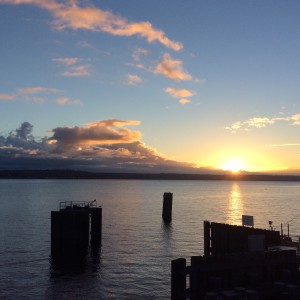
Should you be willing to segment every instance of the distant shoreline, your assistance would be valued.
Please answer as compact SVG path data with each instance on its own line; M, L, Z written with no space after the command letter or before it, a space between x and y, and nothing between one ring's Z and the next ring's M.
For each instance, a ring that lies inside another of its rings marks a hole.
M300 176L294 175L280 175L258 174L250 174L246 173L234 174L229 173L223 174L192 174L170 173L107 173L100 173L83 171L69 170L0 170L0 179L110 179L145 180L229 180L252 181L287 181L300 182Z

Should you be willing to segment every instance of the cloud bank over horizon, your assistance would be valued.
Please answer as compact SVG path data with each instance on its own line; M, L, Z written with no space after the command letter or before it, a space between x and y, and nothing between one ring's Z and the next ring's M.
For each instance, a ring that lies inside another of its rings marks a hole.
M192 173L211 173L214 169L206 168L197 168L195 164L173 160L160 153L155 149L146 145L141 140L142 135L140 131L127 128L129 126L136 126L141 123L136 120L126 120L110 119L88 123L84 126L64 127L57 127L49 131L50 136L37 139L32 135L33 125L28 122L23 122L20 127L9 133L8 136L0 136L0 167L2 170L33 169L66 169L83 170L99 172L140 172L144 173L167 172Z

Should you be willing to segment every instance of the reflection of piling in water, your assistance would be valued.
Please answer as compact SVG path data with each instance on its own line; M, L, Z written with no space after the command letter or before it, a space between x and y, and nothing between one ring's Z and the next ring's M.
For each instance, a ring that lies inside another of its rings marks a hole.
M85 258L90 241L92 253L98 253L101 245L102 221L102 207L97 207L97 202L60 202L60 211L51 211L51 253L52 259L58 262L75 262Z
M163 196L163 208L162 217L164 222L166 223L170 223L172 218L172 207L173 193L167 192L165 192Z

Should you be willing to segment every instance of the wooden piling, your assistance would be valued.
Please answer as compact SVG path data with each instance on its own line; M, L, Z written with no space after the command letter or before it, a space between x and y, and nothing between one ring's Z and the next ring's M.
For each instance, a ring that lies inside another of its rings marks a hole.
M179 300L186 299L186 259L182 258L179 258L171 261L171 299L174 300Z
M163 208L162 217L164 222L166 223L170 223L172 218L172 207L173 193L167 192L165 192L163 196Z
M210 255L211 251L211 243L210 222L208 221L204 221L204 251L204 255L206 256Z
M51 211L51 255L52 259L60 264L69 263L76 264L81 262L85 259L89 245L89 241L91 241L91 247L94 253L100 248L102 235L102 208L96 206L92 203L87 203L83 202L79 203L71 202L70 203L60 202L60 211ZM91 239L90 238L90 230L91 232Z
M94 209L93 210L91 214L91 246L93 251L99 249L100 245L101 247L102 233L102 209L103 208L99 207Z

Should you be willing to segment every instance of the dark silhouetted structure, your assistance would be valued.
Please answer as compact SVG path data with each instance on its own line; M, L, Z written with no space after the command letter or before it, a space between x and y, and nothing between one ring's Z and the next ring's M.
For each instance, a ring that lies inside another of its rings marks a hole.
M96 200L89 202L61 202L59 211L51 211L51 256L54 261L60 263L74 263L82 261L85 259L89 245L89 239L92 252L95 253L99 253L99 248L101 247L102 231L102 208L97 206Z
M281 243L280 232L263 229L241 226L219 223L204 221L204 255L216 255L221 254L232 253L245 252L250 251L256 246L258 250L264 251L268 249L268 247L279 245Z
M295 247L294 248L282 246L280 232L276 231L217 223L211 223L205 220L204 225L204 244L205 252L204 256L191 256L191 265L187 267L185 258L179 258L171 261L171 299L259 299L263 300L284 299L300 299L300 275L299 271L300 259Z
M173 193L167 192L165 192L163 196L163 206L162 217L164 222L166 223L170 223L172 218L172 207Z

